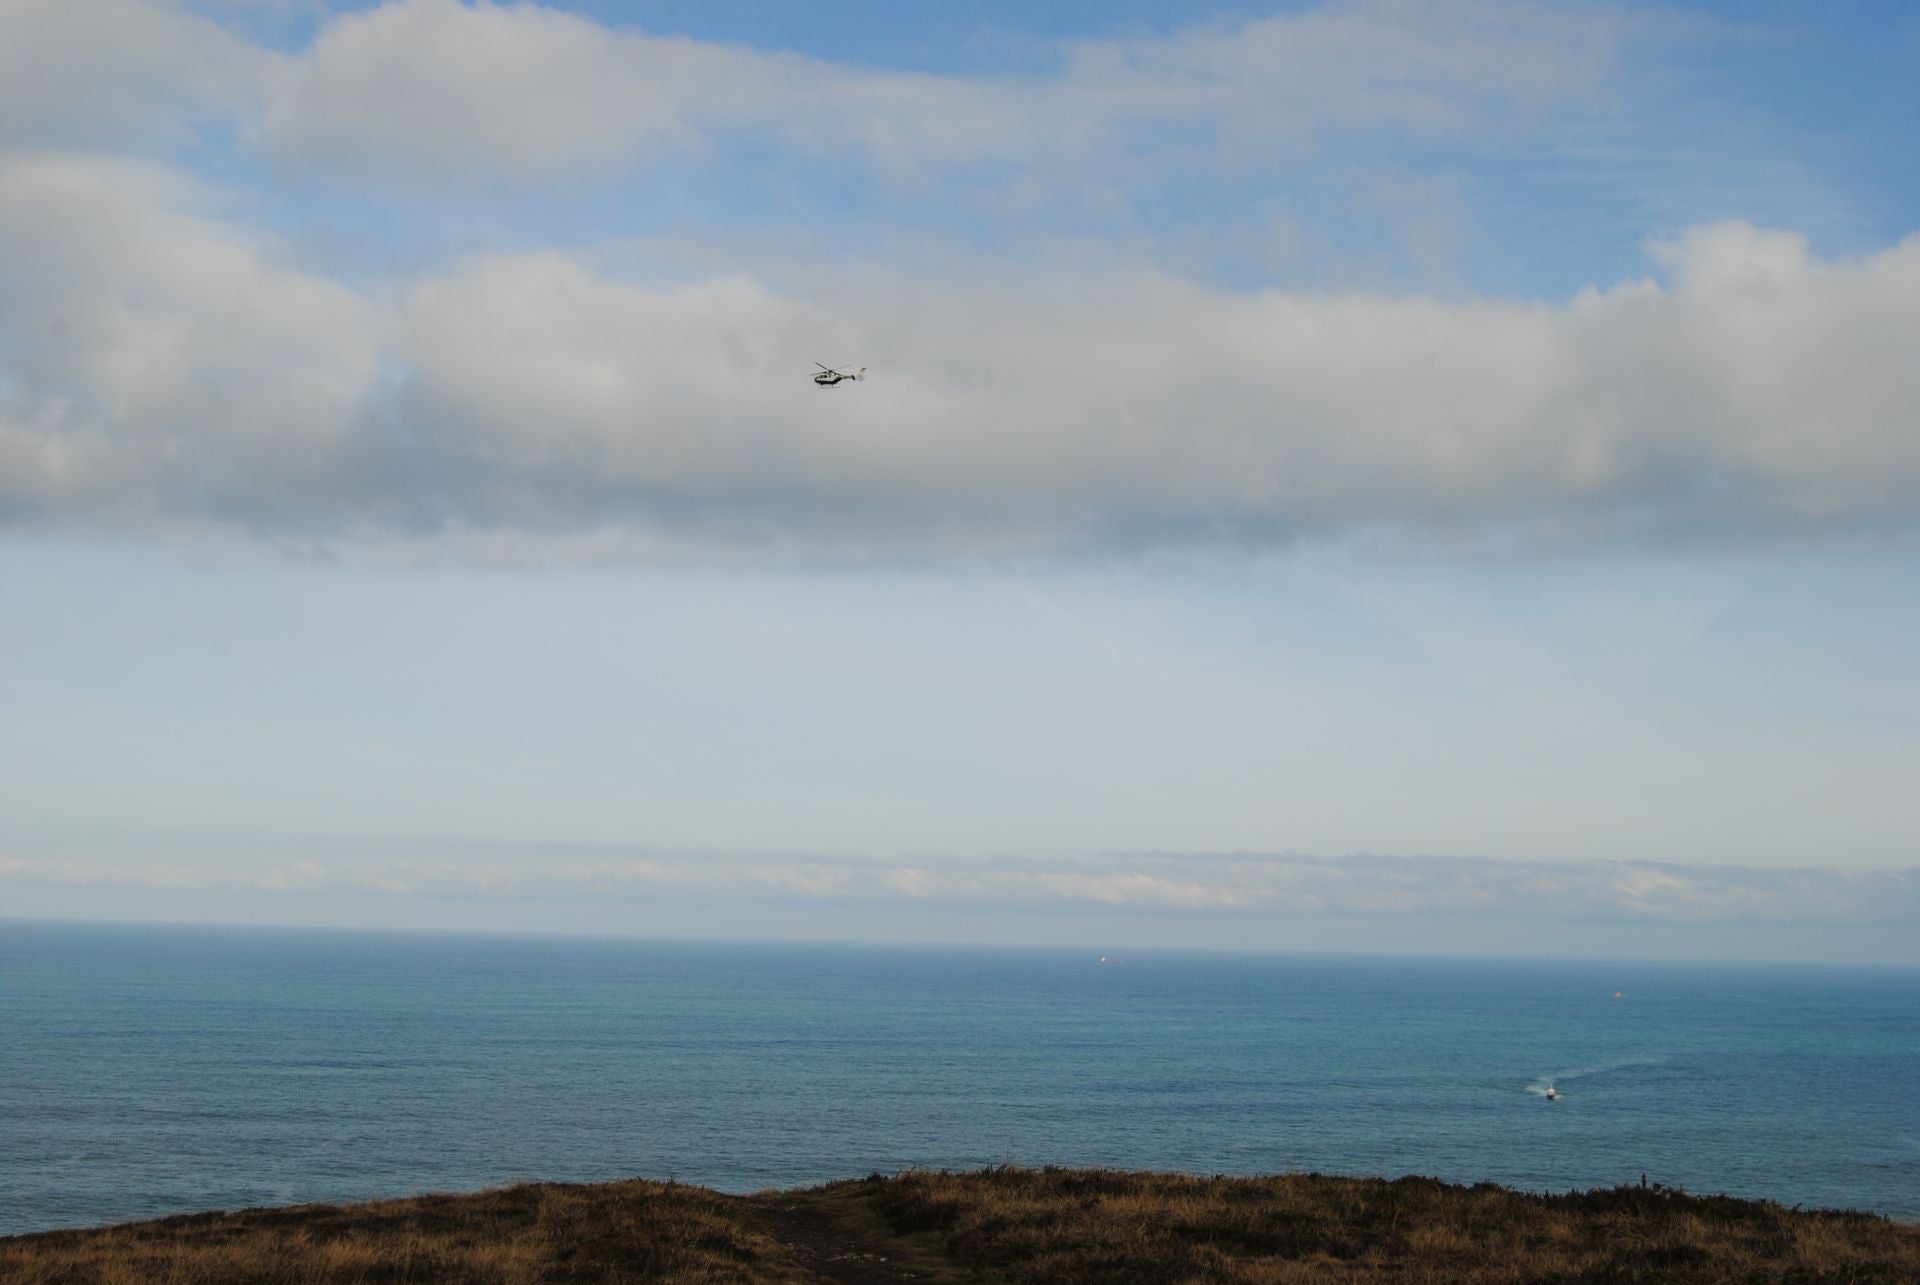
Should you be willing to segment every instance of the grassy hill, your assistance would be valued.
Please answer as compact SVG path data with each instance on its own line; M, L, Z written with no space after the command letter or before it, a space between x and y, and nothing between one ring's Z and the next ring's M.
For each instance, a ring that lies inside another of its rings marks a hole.
M1687 1282L1920 1281L1920 1228L1862 1214L1796 1211L1772 1204L1635 1186L1550 1197L1412 1178L1389 1181L1302 1175L1230 1180L1104 1170L1006 1169L960 1174L920 1172L740 1198L671 1183L537 1184L460 1196L430 1196L357 1205L208 1213L114 1227L0 1239L0 1279L9 1282L461 1282L660 1281L770 1285L823 1281L862 1285L902 1281L1138 1285L1181 1282Z

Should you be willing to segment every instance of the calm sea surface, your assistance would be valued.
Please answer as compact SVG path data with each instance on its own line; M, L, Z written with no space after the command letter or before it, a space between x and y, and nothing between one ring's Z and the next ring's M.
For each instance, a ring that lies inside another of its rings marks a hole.
M643 1174L742 1191L922 1166L1064 1163L1237 1173L1305 1169L1354 1174L1425 1174L1554 1190L1639 1180L1920 1219L1920 972L1271 956L1135 955L1102 965L1096 953L465 937L0 922L0 1234L212 1208L468 1189L520 1179L592 1180ZM1537 1095L1547 1077L1565 1093L1556 1103Z

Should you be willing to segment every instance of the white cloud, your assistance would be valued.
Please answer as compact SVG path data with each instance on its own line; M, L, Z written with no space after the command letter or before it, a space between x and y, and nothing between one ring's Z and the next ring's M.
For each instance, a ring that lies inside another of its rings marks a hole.
M381 321L374 306L345 287L287 266L269 242L195 216L193 186L168 170L134 161L54 153L0 155L0 276L8 285L0 310L8 378L0 399L0 504L64 525L224 521L269 529L316 507L332 509L368 445L363 406L377 369Z
M587 255L543 251L475 257L427 276L350 286L316 272L275 240L208 215L207 192L160 164L23 146L226 111L283 162L534 172L604 164L657 146L699 150L742 128L807 149L848 146L887 165L982 156L1050 173L1068 161L1161 142L1282 140L1329 127L1484 133L1557 102L1600 103L1624 42L1645 36L1644 19L1485 1L1432 6L1363 0L1158 36L1071 45L1056 72L1000 81L897 73L615 28L540 6L407 0L327 18L310 48L287 57L241 43L208 20L141 0L19 1L0 17L0 199L0 520L84 528L222 527L325 542L439 540L473 550L538 538L548 549L934 558L1290 539L1378 528L1594 544L1672 537L1772 540L1911 528L1920 514L1920 373L1904 351L1920 323L1920 239L1852 260L1820 261L1800 236L1730 222L1695 228L1654 248L1666 278L1591 290L1566 305L1343 292L1227 291L1147 268L804 272L762 265L667 286L608 275ZM816 358L872 365L871 383L821 394L802 378Z
M497 169L523 175L607 159L648 141L693 142L693 118L720 109L745 112L766 101L788 59L751 50L615 32L589 20L533 5L463 5L453 0L404 0L331 19L305 54L286 65L273 93L266 120L266 135L276 149L350 168L384 165Z
M546 857L363 861L305 859L252 868L181 863L0 859L0 880L22 884L378 893L398 897L629 901L668 892L723 900L765 898L929 908L1096 908L1208 914L1483 917L1611 923L1862 925L1901 924L1920 918L1920 871L1785 870L1611 862L1553 864L1428 857L1136 856L1077 861L884 862L714 854L587 855L564 853Z
M228 120L247 114L270 61L212 22L148 0L9 0L0 7L0 144L69 143L94 139L183 135L195 118L209 114Z
M1662 252L1676 276L1671 289L1640 282L1557 307L1364 295L1230 294L1159 275L980 284L870 280L839 307L740 278L662 290L604 279L557 255L483 260L410 293L404 357L416 376L408 413L485 476L471 502L538 527L568 527L568 513L724 541L883 542L993 550L1181 538L1221 528L1255 541L1367 523L1475 529L1505 522L1564 527L1605 539L1675 530L1911 521L1920 468L1920 437L1907 413L1920 387L1900 341L1920 323L1920 239L1855 263L1780 262L1781 236L1734 224L1697 229ZM795 377L816 349L862 353L878 372L869 385L818 396ZM1769 264L1763 278L1725 265Z
M87 527L200 523L334 540L444 531L575 537L613 532L656 547L807 555L962 556L1158 546L1225 539L1256 544L1377 527L1602 544L1670 536L1774 540L1911 527L1920 515L1920 371L1906 350L1920 327L1920 237L1857 260L1818 261L1797 236L1728 223L1696 228L1657 249L1669 282L1636 281L1556 305L1343 293L1231 292L1150 271L926 279L863 270L830 278L744 273L663 286L606 277L581 258L549 252L478 258L431 277L357 291L293 265L275 243L205 217L193 186L151 164L35 152L0 158L0 320L9 376L0 389L0 504L25 519ZM868 363L871 382L823 393L805 382L812 359Z
M1387 125L1440 135L1502 125L1501 114L1553 104L1594 103L1613 73L1620 47L1631 38L1653 37L1653 27L1622 15L1480 0L1415 5L1400 0L1351 0L1242 22L1213 24L1169 35L1074 44L1061 88L1067 95L1137 117L1179 114L1218 121L1229 132L1309 134L1335 127Z
M1074 43L1054 74L998 79L911 74L619 28L537 5L400 0L329 20L310 48L278 69L266 119L265 139L281 155L350 170L503 172L522 177L614 163L660 150L714 147L743 131L820 153L855 151L892 170L932 161L1083 163L1091 154L1136 150L1156 127L1201 131L1203 146L1307 139L1329 130L1388 127L1431 135L1513 128L1545 103L1594 103L1628 35L1647 34L1645 22L1485 0L1426 6L1367 0L1157 37ZM1182 134L1172 151L1190 150L1195 140Z
M13 0L0 11L0 140L55 145L99 137L183 133L192 121L221 121L263 141L281 160L384 175L471 171L529 177L657 155L662 148L708 150L744 133L820 154L854 152L889 167L956 160L1058 164L1102 152L1136 150L1157 126L1201 131L1202 142L1302 140L1330 130L1385 127L1441 135L1511 128L1547 103L1594 105L1627 41L1656 38L1651 22L1491 0L1413 6L1391 0L1343 0L1317 9L1154 36L1063 44L1057 70L1014 78L917 74L612 26L544 4L399 0L325 17L309 47L284 55L235 37L210 18L158 0ZM288 5L220 3L212 13ZM1182 133L1175 152L1191 149L1195 139Z

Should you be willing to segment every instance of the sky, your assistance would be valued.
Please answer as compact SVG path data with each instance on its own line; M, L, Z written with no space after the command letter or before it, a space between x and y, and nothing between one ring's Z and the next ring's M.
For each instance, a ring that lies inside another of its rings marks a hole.
M0 0L0 915L901 941L1920 962L1920 393L1919 13L1909 5L1335 0L1303 4L470 4L449 0ZM869 368L865 382L815 389L814 363Z

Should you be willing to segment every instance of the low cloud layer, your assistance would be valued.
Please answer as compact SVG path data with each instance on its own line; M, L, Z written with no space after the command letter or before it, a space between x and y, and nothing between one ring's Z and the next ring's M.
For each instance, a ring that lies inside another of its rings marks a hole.
M683 896L719 901L776 899L792 904L830 902L875 908L1096 910L1290 916L1460 917L1632 924L1885 926L1920 921L1920 870L1765 869L1626 862L1530 863L1437 857L1138 856L1079 861L878 862L778 856L559 850L545 855L390 860L295 860L241 869L226 865L0 857L0 883L286 893L325 892L457 900L638 902Z
M1860 259L1820 261L1798 235L1731 223L1696 228L1653 249L1661 275L1551 303L1216 289L1151 270L929 278L872 270L827 279L777 270L658 284L600 271L590 258L551 252L480 257L435 274L356 288L305 269L273 241L209 216L203 192L149 163L43 151L0 157L0 516L13 525L109 530L207 527L326 542L502 535L558 540L597 534L655 550L936 557L1124 550L1200 541L1259 545L1370 528L1529 538L1575 546L1674 538L1777 541L1911 531L1920 513L1920 372L1907 351L1920 326L1920 237ZM806 380L812 359L871 365L869 383L821 392Z

